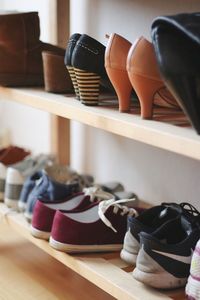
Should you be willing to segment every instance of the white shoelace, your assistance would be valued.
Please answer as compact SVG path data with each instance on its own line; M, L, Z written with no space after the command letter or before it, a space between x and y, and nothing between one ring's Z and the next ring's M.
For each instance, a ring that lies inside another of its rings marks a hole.
M110 221L106 218L105 214L109 207L113 206L113 213L116 214L117 214L118 211L121 210L121 213L120 213L122 216L126 214L128 215L126 216L133 216L137 217L138 216L138 212L133 208L129 207L125 205L121 205L121 204L130 202L136 200L136 198L131 198L133 199L121 199L116 201L115 199L106 200L99 203L98 212L100 218L104 223L105 225L109 227L116 233L117 231L112 225Z
M114 196L110 193L106 192L103 190L98 186L92 186L94 187L84 188L83 191L86 196L90 196L90 201L93 202L94 202L95 199L99 200L97 201L103 200L107 200L111 199L114 200Z

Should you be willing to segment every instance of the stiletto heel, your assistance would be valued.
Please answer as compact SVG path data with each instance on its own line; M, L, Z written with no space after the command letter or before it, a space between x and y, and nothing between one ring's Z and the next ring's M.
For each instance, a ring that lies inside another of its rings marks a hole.
M71 78L74 89L74 91L76 95L76 99L79 100L80 100L80 96L79 92L78 85L75 72L73 67L68 65L66 67L68 71Z
M94 73L85 71L80 69L74 68L75 73L76 75L77 83L79 91L80 99L83 104L90 106L98 105L100 89L100 81L101 77L98 75Z
M108 75L113 85L119 100L119 112L125 112L129 111L130 107L130 100L132 88L126 69L126 61L129 50L132 44L124 38L119 35L115 33L110 35L106 49L105 56L105 67Z
M127 69L129 78L134 89L139 99L141 107L141 117L144 119L151 119L153 115L153 104L163 107L179 108L179 107L176 101L170 94L168 99L162 95L162 90L166 90L165 85L160 76L153 47L153 45L141 36L132 46L129 51L127 59ZM155 94L159 92L161 98L155 98Z

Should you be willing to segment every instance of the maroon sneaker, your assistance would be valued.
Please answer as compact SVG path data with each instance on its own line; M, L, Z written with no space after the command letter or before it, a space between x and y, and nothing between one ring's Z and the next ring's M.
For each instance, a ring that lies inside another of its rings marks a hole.
M50 245L54 248L58 250L71 253L80 252L93 252L116 251L120 250L123 245L123 241L127 228L127 216L134 216L138 215L135 209L120 204L124 203L135 199L123 200L116 200L112 199L91 204L87 209L82 209L81 211L65 212L57 211L54 218L50 240Z
M84 188L84 192L75 194L64 200L51 202L44 200L37 200L34 208L32 221L31 228L31 234L35 237L48 240L50 236L54 217L56 210L64 211L64 212L84 209L89 206L95 201L99 201L112 198L113 195L100 189L99 187L92 187L90 188Z

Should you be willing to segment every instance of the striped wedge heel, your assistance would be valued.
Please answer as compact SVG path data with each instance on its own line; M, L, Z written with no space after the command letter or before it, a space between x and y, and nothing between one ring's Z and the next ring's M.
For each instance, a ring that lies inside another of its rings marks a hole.
M98 105L99 99L100 85L100 81L101 77L97 74L79 69L78 68L74 68L75 73L79 91L81 103L84 103L82 104L90 106L94 106Z
M76 99L79 100L80 100L80 97L78 85L76 75L74 68L75 67L69 66L67 65L66 67L68 71L71 78L74 89L74 91L76 95Z

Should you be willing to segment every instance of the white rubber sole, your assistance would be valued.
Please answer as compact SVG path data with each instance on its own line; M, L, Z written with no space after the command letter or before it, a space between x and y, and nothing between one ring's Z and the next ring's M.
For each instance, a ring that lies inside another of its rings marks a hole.
M187 278L177 278L171 274L166 272L160 273L149 273L141 271L136 267L133 271L133 277L137 280L147 285L155 288L164 289L169 289L181 287L185 286L186 282L187 282Z
M135 265L136 264L137 254L135 254L131 253L124 249L122 249L120 253L120 255L121 259L131 265Z
M20 212L24 212L26 209L27 203L21 202L23 201L18 201L18 208Z
M67 244L61 243L55 240L51 237L50 238L49 242L52 247L57 250L69 253L74 253L93 252L102 252L117 251L121 250L122 246L123 246L122 244L118 244L114 245L113 244L105 245L77 245Z
M32 214L25 212L24 211L24 215L27 221L30 223L32 219L33 214Z
M6 205L6 206L15 210L18 211L18 199L15 200L15 199L4 198L4 202Z
M188 279L188 280L185 291L187 296L189 297L193 297L195 299L200 299L200 282L195 279L191 277L191 274Z
M31 225L30 227L30 231L33 236L40 239L49 240L51 232L49 232L41 231L35 228Z

